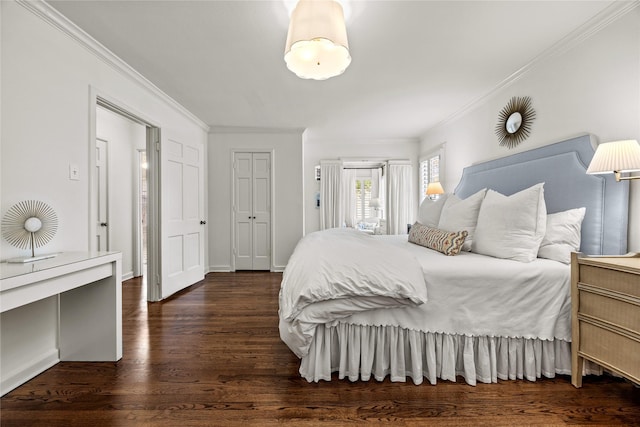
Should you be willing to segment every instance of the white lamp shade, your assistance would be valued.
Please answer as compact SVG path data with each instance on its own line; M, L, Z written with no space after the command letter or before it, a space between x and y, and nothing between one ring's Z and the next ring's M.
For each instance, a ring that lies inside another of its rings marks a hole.
M640 146L636 140L623 140L603 143L598 146L591 162L587 170L587 174L601 174L617 172L631 172L640 170Z
M432 182L428 184L426 192L426 195L435 195L444 194L444 190L440 182Z
M288 69L295 73L298 77L306 79L324 80L342 74L349 65L351 61L342 6L334 0L300 0L292 13L287 38L284 58Z
M379 208L381 207L381 203L379 198L372 198L369 203L369 207L375 208Z

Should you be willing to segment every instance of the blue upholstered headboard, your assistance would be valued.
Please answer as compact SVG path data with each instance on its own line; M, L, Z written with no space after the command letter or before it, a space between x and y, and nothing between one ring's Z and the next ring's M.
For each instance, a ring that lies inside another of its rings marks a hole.
M615 255L627 253L627 238L629 187L628 181L616 182L612 174L606 175L587 175L585 172L595 150L589 134L498 159L472 165L464 169L461 180L454 192L461 198L465 198L483 188L489 188L506 195L511 195L539 182L545 182L544 191L548 214L573 208L586 207L586 213L582 228L581 252L590 255Z

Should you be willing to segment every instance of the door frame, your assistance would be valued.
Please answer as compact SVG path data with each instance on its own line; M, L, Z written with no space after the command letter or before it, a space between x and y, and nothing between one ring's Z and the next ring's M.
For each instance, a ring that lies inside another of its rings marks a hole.
M123 103L101 92L96 88L90 85L89 96L89 155L88 164L89 210L89 228L88 251L92 251L96 244L96 225L94 219L97 212L95 188L96 174L96 162L95 149L97 136L96 131L97 114L96 109L100 106L125 117L146 127L146 145L148 169L148 208L147 241L148 255L146 276L147 286L147 301L157 301L161 299L160 278L160 181L159 143L161 129L159 125L143 114L134 110Z
M234 162L236 153L270 153L270 171L269 175L271 196L269 209L270 217L270 249L271 253L270 260L270 271L275 272L274 262L275 246L274 232L275 216L274 211L275 189L275 182L274 178L275 172L275 149L267 149L263 148L253 149L233 148L230 150L231 180L231 196L230 211L231 215L230 238L231 245L230 246L231 271L236 272L235 247L235 221L236 217L235 206L235 166Z

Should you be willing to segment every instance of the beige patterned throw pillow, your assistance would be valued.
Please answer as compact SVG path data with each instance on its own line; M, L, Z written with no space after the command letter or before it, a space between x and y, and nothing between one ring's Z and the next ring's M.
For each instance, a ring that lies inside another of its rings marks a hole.
M411 227L408 238L409 242L435 250L449 256L457 255L461 250L468 233L465 229L464 231L453 232L427 227L417 222Z

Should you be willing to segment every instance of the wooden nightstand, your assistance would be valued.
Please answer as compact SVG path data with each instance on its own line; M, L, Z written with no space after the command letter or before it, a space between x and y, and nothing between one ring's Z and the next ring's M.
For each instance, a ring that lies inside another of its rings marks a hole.
M571 265L572 305L572 384L576 387L582 387L583 360L589 360L640 385L640 255L613 257L584 257L580 254L573 252Z

